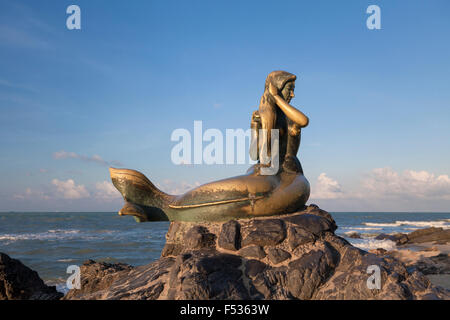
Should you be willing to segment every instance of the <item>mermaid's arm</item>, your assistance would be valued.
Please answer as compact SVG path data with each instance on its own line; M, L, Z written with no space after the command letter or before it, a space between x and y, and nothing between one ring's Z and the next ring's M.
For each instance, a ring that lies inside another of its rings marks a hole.
M277 104L287 117L295 123L299 125L301 127L305 127L309 124L309 120L307 116L297 109L288 103L279 95L274 95L276 96L273 96Z
M307 116L284 100L278 93L278 91L273 84L269 84L269 91L273 97L276 103L287 117L292 121L297 124L301 127L305 127L309 124L309 120Z

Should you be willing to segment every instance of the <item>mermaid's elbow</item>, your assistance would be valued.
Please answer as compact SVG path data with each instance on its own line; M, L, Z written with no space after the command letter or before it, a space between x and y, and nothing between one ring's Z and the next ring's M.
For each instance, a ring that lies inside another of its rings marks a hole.
M309 118L305 116L305 118L302 124L300 124L302 128L303 127L307 127L309 123Z

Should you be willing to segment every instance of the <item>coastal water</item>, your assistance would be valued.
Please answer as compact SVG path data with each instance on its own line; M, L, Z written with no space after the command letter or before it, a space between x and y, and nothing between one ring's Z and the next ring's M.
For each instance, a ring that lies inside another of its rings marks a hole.
M26 265L38 272L40 276L48 284L57 285L58 290L65 291L65 281L69 275L66 271L69 265L81 265L85 260L92 259L98 261L127 263L133 265L144 265L158 259L165 242L165 235L169 226L169 222L138 223L131 217L121 217L114 213L87 212L79 213L46 212L32 213L12 212L10 213L0 213L0 251L20 260ZM374 240L375 236L381 233L393 234L399 232L407 233L418 229L432 226L437 227L450 228L450 213L371 213L341 212L332 214L339 228L336 233L345 238L354 245L366 250L377 248L391 249L395 247L394 242L387 240ZM363 239L354 239L347 237L354 232L359 233Z

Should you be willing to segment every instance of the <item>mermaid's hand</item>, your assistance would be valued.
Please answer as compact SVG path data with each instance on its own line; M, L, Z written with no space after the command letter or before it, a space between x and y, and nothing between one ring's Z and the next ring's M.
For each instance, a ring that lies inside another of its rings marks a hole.
M274 97L279 95L278 89L270 82L269 85L269 92L273 97L274 95Z
M260 114L259 116L259 111L254 111L252 114L252 121L255 122L260 123L261 121Z

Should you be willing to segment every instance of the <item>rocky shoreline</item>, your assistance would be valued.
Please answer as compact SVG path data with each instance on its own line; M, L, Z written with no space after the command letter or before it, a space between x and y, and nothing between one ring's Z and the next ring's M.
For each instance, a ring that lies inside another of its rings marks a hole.
M10 258L8 255L0 252L0 300L58 300L63 297L62 293L58 292L54 286L47 286L39 276L37 272L30 269L18 260Z
M159 260L147 265L134 267L129 265L88 261L81 266L81 290L71 289L62 299L66 300L105 299L191 299L195 300L218 299L365 299L392 299L396 300L417 299L450 299L450 291L435 285L424 275L429 271L449 272L445 266L448 256L430 257L431 261L441 267L430 270L429 264L408 264L403 256L381 250L367 252L357 248L334 233L338 226L330 214L312 204L302 211L293 214L259 218L233 220L223 223L202 223L172 222L166 236L166 243ZM8 260L3 257L0 266L0 299L33 299L41 297L58 299L62 296L51 295L45 296L37 294L20 295L2 294L2 286L7 268L1 266ZM367 284L371 274L367 271L374 266L380 270L381 284L380 289ZM433 232L423 232L419 239L427 235L434 238ZM408 242L415 238L408 234Z
M432 227L428 228L420 229L407 234L403 233L399 233L392 235L383 234L379 234L374 240L384 240L386 239L395 242L397 246L416 244L424 243L445 244L450 242L450 229L447 229Z
M386 255L394 258L404 263L408 270L417 270L429 278L432 283L443 287L450 291L450 230L446 230L441 228L435 228L434 227L414 231L409 234L397 234L389 237L391 241L395 242L397 246L394 250L388 250L380 249L370 251L381 256ZM374 239L386 239L385 235L380 235Z
M389 240L395 243L395 249L388 250L381 248L369 250L369 252L382 256L390 256L404 263L408 270L416 270L427 276L433 284L442 286L450 291L450 229L430 227L417 230L410 233L404 233L388 234L382 233L372 237L375 240ZM361 239L362 237L359 233L355 232L347 233L348 238Z

